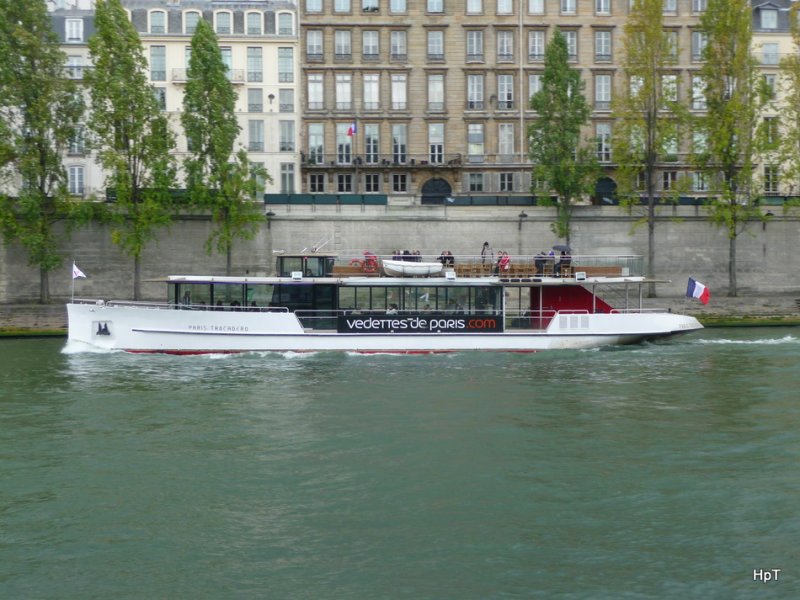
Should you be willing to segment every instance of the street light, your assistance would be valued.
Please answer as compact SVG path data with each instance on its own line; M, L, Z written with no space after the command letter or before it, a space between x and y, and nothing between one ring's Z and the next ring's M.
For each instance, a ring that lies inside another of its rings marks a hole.
M267 218L267 222L268 230L271 229L271 222L272 218L276 216L276 212L275 214L272 210L270 210L264 214Z

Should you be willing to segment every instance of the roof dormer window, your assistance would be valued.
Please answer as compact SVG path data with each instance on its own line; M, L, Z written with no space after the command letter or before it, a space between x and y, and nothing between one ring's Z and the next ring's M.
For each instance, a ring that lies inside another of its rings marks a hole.
M262 14L257 12L248 12L246 16L246 30L248 35L261 35L263 23Z
M195 33L197 26L201 16L199 12L195 11L187 11L184 15L184 33L191 35Z
M150 28L149 30L151 34L166 34L166 13L163 11L150 11Z

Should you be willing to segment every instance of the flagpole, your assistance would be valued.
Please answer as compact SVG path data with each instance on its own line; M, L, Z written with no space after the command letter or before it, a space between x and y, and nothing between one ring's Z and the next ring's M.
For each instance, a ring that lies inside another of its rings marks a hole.
M71 294L71 304L74 303L74 296L75 280L74 273L75 261L73 257L73 269L71 275L72 275Z

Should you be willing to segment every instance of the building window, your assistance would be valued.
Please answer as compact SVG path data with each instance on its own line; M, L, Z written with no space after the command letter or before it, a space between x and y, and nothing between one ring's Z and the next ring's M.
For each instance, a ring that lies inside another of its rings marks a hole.
M197 26L201 16L199 12L195 11L188 11L184 13L184 33L187 34L192 35L195 33Z
M427 12L432 13L440 13L444 11L443 0L427 0Z
M676 162L678 159L678 138L676 133L666 133L662 142L662 158L664 162Z
M611 159L611 123L597 123L595 128L596 144L596 154L598 162L609 162Z
M428 111L443 111L445 107L444 100L444 74L429 74L428 77L427 93L428 97Z
M279 123L279 152L294 152L295 148L295 122L290 120L281 120Z
M337 174L337 191L340 193L352 193L353 189L352 184L352 174Z
M774 99L775 95L776 78L776 74L762 74L762 80L764 89L767 93L769 99Z
M596 62L610 62L612 59L612 35L611 31L600 30L595 32L595 58Z
M281 177L280 193L287 194L293 194L295 190L294 180L295 174L295 165L292 163L281 163L280 168L280 179Z
M352 110L352 78L351 74L337 74L335 78L336 84L336 110Z
M376 193L380 192L380 174L365 174L364 179L365 193Z
M707 44L707 33L700 31L693 31L691 35L691 59L695 62L702 61L705 48Z
M322 12L323 4L323 0L306 0L306 13L317 13Z
M406 4L406 0L390 0L390 11L393 13L405 13L407 9Z
M560 9L561 14L570 15L576 13L576 0L560 0Z
M260 88L248 88L247 92L248 100L248 112L254 112L259 113L263 112L263 90Z
M150 34L166 34L166 13L163 11L152 11L149 13L150 19Z
M677 0L663 0L663 12L666 14L673 14L677 12Z
M307 59L310 61L319 61L323 60L323 32L320 30L308 30L306 33L306 49Z
M466 12L469 14L478 14L483 12L482 0L467 0L466 5Z
M466 49L467 55L466 57L467 61L483 61L484 57L483 42L483 31L477 30L469 30L466 32L467 38L467 42Z
M514 123L500 123L498 126L498 147L499 161L503 163L512 162L514 157Z
M484 110L484 76L479 74L475 74L467 76L467 110Z
M497 14L503 14L505 15L512 14L513 10L513 0L497 0Z
M68 169L68 191L70 195L84 196L84 166L70 166Z
M407 192L407 174L392 174L392 191L398 193L403 193Z
M166 46L150 46L150 61L151 81L166 81Z
M66 19L65 25L66 35L66 41L69 43L83 42L83 19L69 18L71 19Z
M378 0L362 0L362 12L379 12L379 4Z
M407 74L393 74L391 77L391 87L392 109L395 110L407 110Z
M261 47L247 47L247 80L250 82L263 82L263 66L262 53L263 51Z
M762 29L772 30L777 29L777 18L778 14L777 10L772 9L760 8L760 23Z
M379 32L374 30L368 30L362 32L362 51L363 57L367 60L377 60L379 56Z
M334 35L335 47L335 59L342 61L348 61L352 59L352 44L351 40L352 38L350 30L337 30Z
M677 171L663 171L662 174L662 190L666 191L674 189L676 185L677 181Z
M708 192L708 182L706 174L703 172L696 171L691 173L692 179L692 191L697 192Z
M396 164L404 164L407 160L407 130L408 126L405 124L394 124L392 127L392 150L393 162Z
M278 62L279 82L286 83L292 83L294 80L293 48L289 47L290 48L278 48Z
M664 104L663 108L667 108L667 103L674 103L678 102L679 91L678 90L678 76L673 74L661 75L661 87L662 103Z
M220 51L222 56L222 61L226 68L226 76L230 81L233 75L232 66L233 65L232 58L232 47L220 47ZM188 65L189 61L187 60L186 64Z
M514 108L514 76L507 74L497 75L497 108L501 110L509 110Z
M431 164L440 164L444 162L444 123L429 123L428 128L429 156L429 160Z
M674 63L678 61L679 43L678 31L672 30L665 32L666 39L667 53L667 57L669 61Z
M706 110L705 83L702 77L698 76L692 76L692 98L691 105L693 110Z
M707 0L692 0L692 12L699 13L707 11Z
M514 192L514 173L503 172L499 174L499 190L502 192Z
M391 59L396 60L406 60L407 56L407 36L405 31L392 31L390 38L390 45Z
M779 190L779 167L775 165L766 165L764 168L764 191L769 194L776 194Z
M312 193L323 193L325 190L325 178L324 174L309 174L309 191Z
M537 93L541 90L542 86L540 73L536 73L528 75L529 100Z
M79 126L75 131L75 133L69 141L68 154L71 155L83 155L85 152L85 134L83 126Z
M509 31L497 31L497 59L501 62L510 62L514 60L514 55L513 32Z
M775 147L778 141L778 120L774 117L766 117L764 120L764 140L767 146L771 148Z
M380 86L380 75L375 73L363 74L363 106L364 110L378 110L380 107L380 98L379 94Z
M351 132L351 123L336 123L336 137L337 159L337 164L350 164L352 160L352 146L353 136L347 134Z
M611 0L595 0L595 13L598 15L611 15Z
M364 159L367 164L377 164L379 161L379 125L375 124L364 124Z
M529 60L534 61L540 61L544 59L545 45L545 31L541 30L532 30L528 32L528 50Z
M443 61L445 57L444 50L444 32L440 30L427 31L427 59L430 61Z
M567 45L568 55L569 61L576 61L578 53L578 40L577 31L573 30L567 30L562 32L566 39Z
M777 43L763 43L762 46L762 64L767 65L779 65L779 52Z
M248 129L249 137L248 150L255 152L264 152L264 124L263 120L248 120Z
M294 89L279 89L279 112L284 113L293 113L295 109L294 106Z
M347 12L351 12L351 0L334 0L334 12L340 12L338 13Z
M470 192L484 192L484 173L469 173L468 184Z
M324 109L324 97L323 74L309 74L307 82L307 94L308 110L319 110Z
M215 14L215 30L217 34L223 35L227 35L231 34L232 30L231 25L232 20L232 16L230 12L219 12Z
M707 152L708 148L708 138L707 134L703 131L693 131L692 134L692 151L696 154L703 154Z
M595 106L595 110L610 110L611 104L611 83L612 79L611 75L605 74L599 74L594 76Z
M293 18L292 14L288 13L280 13L278 16L278 35L294 35Z
M529 14L544 14L545 10L545 0L528 0L528 10Z
M483 162L485 154L484 137L484 125L481 123L470 123L468 126L467 137L468 149L468 158L469 162Z
M324 164L324 125L321 123L312 123L308 125L308 164Z
M166 101L166 87L155 87L153 88L159 110L165 111L167 110Z

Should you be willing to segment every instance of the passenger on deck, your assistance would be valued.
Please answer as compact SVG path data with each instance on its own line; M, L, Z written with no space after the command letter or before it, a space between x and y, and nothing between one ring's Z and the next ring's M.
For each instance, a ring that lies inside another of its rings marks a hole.
M561 251L558 262L556 268L557 274L561 275L563 269L570 267L571 263L571 257L566 251Z
M500 251L498 260L495 272L497 274L507 273L510 269L510 263L511 259L508 253L504 251Z
M389 308L386 312L387 315L394 315L398 314L398 305L394 303L393 303L391 304L390 304Z
M494 254L492 248L487 240L483 245L481 252L481 264L485 265L488 258L490 264L494 263L493 262L493 258Z
M454 256L451 251L447 250L443 250L441 254L438 259L444 266L454 266Z
M534 262L536 271L536 275L539 276L544 273L544 266L546 262L547 258L547 253L544 249L538 254L536 256Z

